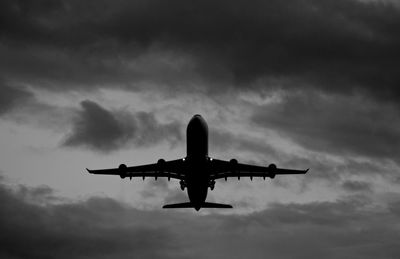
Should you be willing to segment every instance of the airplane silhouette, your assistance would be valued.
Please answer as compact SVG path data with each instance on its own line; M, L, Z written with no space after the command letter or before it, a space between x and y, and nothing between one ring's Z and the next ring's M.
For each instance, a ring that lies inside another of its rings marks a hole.
M273 179L275 175L296 174L303 174L307 173L309 169L305 170L299 170L278 168L274 163L266 167L239 163L235 158L228 161L215 159L208 156L208 127L206 122L201 115L197 114L192 117L187 127L187 156L181 159L166 161L160 158L157 163L128 167L122 163L118 168L94 170L86 169L91 174L114 175L118 175L122 178L142 177L143 181L147 177L154 177L156 181L158 177L166 177L169 181L171 178L180 180L180 186L182 191L187 190L189 202L165 205L162 208L193 208L197 211L203 208L232 208L232 205L206 202L208 188L213 191L216 179L223 179L227 180L228 177L237 177L239 181L241 177L250 177L251 181L255 177L269 178Z

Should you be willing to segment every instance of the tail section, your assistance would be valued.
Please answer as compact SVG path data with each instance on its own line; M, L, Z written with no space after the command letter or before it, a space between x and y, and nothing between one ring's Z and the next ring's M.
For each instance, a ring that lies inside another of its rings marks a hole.
M234 208L230 205L226 204L215 203L205 202L197 206L190 202L185 202L187 203L181 203L164 205L163 208L194 208L197 210L199 210L201 208Z

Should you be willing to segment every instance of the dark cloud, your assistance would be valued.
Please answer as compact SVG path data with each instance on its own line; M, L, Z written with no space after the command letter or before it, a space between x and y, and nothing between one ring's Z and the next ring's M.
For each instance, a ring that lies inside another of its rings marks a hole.
M98 104L88 100L81 102L81 110L77 112L77 117L73 125L72 131L64 140L63 145L75 147L80 146L86 147L98 151L107 152L122 148L132 143L137 146L150 146L163 141L167 141L173 145L181 139L180 124L176 122L162 124L157 121L153 114L144 112L138 112L133 114L123 111L111 111L104 108Z
M399 162L400 144L400 115L397 109L391 105L373 102L369 99L328 95L312 92L300 92L283 93L282 101L259 107L251 119L256 125L274 130L283 136L288 137L307 148L321 152L345 155L365 156L377 158L388 158Z
M36 204L26 200L26 196L39 198L41 191L31 187L25 187L26 190L12 189L0 183L0 220L1 240L0 254L5 258L85 258L89 257L104 258L130 258L134 257L147 258L241 258L251 255L252 258L263 258L267 256L275 258L308 258L312 257L335 258L397 258L400 252L397 242L400 234L395 227L399 219L399 203L389 203L389 209L376 208L366 199L348 199L334 202L315 202L303 204L270 204L269 208L263 211L246 215L201 215L197 213L171 211L143 211L135 209L108 198L93 197L85 201L56 203ZM48 190L43 194L48 196Z
M221 153L227 154L231 154L246 153L246 152L250 153L254 156L259 156L266 160L278 157L278 151L273 147L264 139L257 138L251 137L247 135L241 134L235 134L230 132L225 129L224 130L220 129L212 128L209 133L210 135L210 149L215 150Z
M4 80L0 76L0 117L19 123L24 123L34 125L41 128L46 127L57 131L65 129L66 123L70 118L73 112L67 108L49 104L40 99L40 97L33 87L28 84L17 84Z
M342 188L347 191L352 192L371 192L372 190L372 188L371 183L361 181L357 181L347 180L342 183Z
M22 80L35 79L48 86L57 87L66 81L72 83L69 87L88 86L92 83L116 82L134 85L138 82L153 82L175 86L189 85L202 82L211 88L232 85L262 87L275 86L295 88L316 87L331 92L349 93L360 92L381 100L397 101L400 95L398 86L399 80L398 68L400 36L397 32L400 22L400 10L393 5L379 1L325 0L296 0L286 3L277 0L269 1L254 1L250 4L239 1L197 1L193 2L177 1L172 4L157 0L144 1L59 1L3 1L1 8L1 52L4 57L0 65L5 74L12 78ZM186 59L175 69L170 67ZM23 56L13 55L24 49ZM168 57L163 60L161 53ZM140 70L141 65L147 69Z
M56 195L51 187L45 185L37 187L32 188L21 184L22 185L19 185L17 190L16 195L22 199L30 203L40 205L45 205L51 203L61 202L64 200L63 199ZM0 181L2 181L1 177Z
M179 256L180 252L174 243L174 238L169 232L161 226L153 226L150 222L146 223L145 217L152 218L151 214L130 209L113 200L105 198L94 198L81 203L75 203L41 206L28 203L25 199L25 195L21 196L19 191L14 192L1 185L0 197L1 201L0 216L1 220L0 227L2 234L0 238L2 243L0 253L3 258L85 258L89 257L106 258L129 258L133 257L150 258L166 258ZM38 193L30 195L34 197Z
M386 179L391 183L396 176L397 178L398 172L396 164L385 159L369 159L360 162L357 158L340 156L338 161L338 158L334 156L333 158L328 156L324 153L321 154L310 154L304 157L294 155L290 156L284 162L285 167L292 168L302 168L306 167L311 169L310 170L305 177L300 178L302 182L305 186L313 186L313 180L321 181L319 180L328 181L331 186L334 184L343 187L343 179L348 179L355 176L364 179L369 179L373 182L373 177L378 175Z
M94 149L102 151L108 151L116 149L125 144L133 136L134 132L135 126L118 120L118 118L111 112L105 109L96 103L91 101L86 100L81 103L82 109L78 114L78 116L73 126L72 132L65 140L64 145L69 146L87 146Z
M27 90L23 87L11 86L9 85L5 82L0 79L0 92L1 90L0 99L0 116L5 114L6 113L11 111L12 109L17 108L24 105L33 98L33 94L29 91Z
M389 208L390 212L394 214L395 215L400 218L400 201L395 201L397 202L393 202L389 204Z
M92 198L86 201L70 202L58 198L49 187L31 188L20 186L18 191L12 191L0 183L0 257L11 258L107 258L148 257L267 258L398 258L400 253L398 244L399 203L376 205L363 196L369 193L368 183L352 181L341 182L343 174L383 173L381 164L389 159L399 161L399 81L400 9L383 1L332 0L254 1L250 3L237 1L127 1L97 1L57 0L15 1L0 1L0 69L3 80L0 98L0 115L7 113L31 98L31 93L18 85L28 85L32 88L45 87L59 92L73 90L90 90L108 87L121 87L134 90L147 90L155 86L179 100L175 90L225 94L228 90L261 92L279 89L287 94L282 101L259 107L251 121L260 127L271 129L291 139L306 149L306 154L284 158L285 165L312 167L307 180L314 176L336 180L346 190L356 195L330 202L311 202L303 204L270 204L266 210L254 214L224 216L212 214L207 216L183 212L140 211L108 198ZM62 145L107 152L131 145L146 147L164 140L172 144L181 139L180 126L177 122L162 123L151 113L106 109L95 102L83 101L70 131ZM268 159L282 155L267 143L233 133L216 132L213 138L220 151L242 149L254 154L268 154ZM185 198L184 192L168 192L164 182L157 183L167 194L167 201L178 202ZM342 164L320 158L329 154L337 155ZM143 198L153 198L151 191L142 193ZM36 109L48 110L53 107L42 105ZM360 157L368 157L367 162L356 161Z

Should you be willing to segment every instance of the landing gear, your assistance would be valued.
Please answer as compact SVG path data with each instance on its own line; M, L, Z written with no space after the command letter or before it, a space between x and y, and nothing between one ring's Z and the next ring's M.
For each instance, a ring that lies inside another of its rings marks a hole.
M209 182L209 187L211 191L214 189L215 185L215 180L213 180Z
M187 186L185 181L182 180L178 183L180 183L180 187L182 191L184 191L186 186Z

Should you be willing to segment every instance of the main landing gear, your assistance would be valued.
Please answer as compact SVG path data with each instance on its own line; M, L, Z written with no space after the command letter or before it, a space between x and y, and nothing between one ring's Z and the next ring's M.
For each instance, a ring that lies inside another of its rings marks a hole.
M180 183L180 187L182 191L184 191L186 186L187 186L185 181L182 180L178 183Z
M215 180L211 180L210 182L209 180L209 187L211 191L214 189L215 185Z
M187 186L186 182L183 180L182 180L178 183L180 183L180 187L183 192ZM211 191L214 190L215 184L215 180L211 180L210 182L209 180L209 184L208 188L209 187Z

